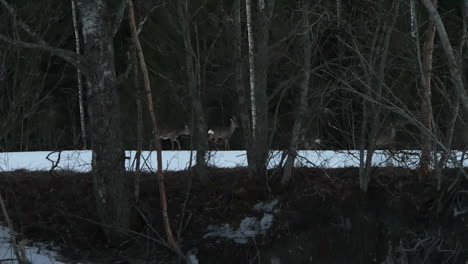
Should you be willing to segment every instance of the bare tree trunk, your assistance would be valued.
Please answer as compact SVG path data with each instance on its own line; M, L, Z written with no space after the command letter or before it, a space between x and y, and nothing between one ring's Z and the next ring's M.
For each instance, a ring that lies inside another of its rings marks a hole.
M152 96L149 78L144 56L138 36L136 25L132 0L127 0L128 8L128 16L130 23L131 34L139 59L140 65L144 80L144 86L146 91L148 107L151 120L154 131L154 140L157 151L157 174L163 222L169 246L175 251L183 256L171 230L167 206L167 200L164 182L164 177L162 165L162 154L160 138L160 132L158 127L152 99Z
M76 68L77 74L78 96L79 107L80 117L81 132L83 144L83 149L87 149L87 143L86 128L84 108L83 101L83 88L81 76L81 71L79 67ZM78 32L77 14L75 4L75 0L71 0L72 11L73 23L75 38L76 52L79 56L81 52L81 51L79 31Z
M362 115L362 119L360 132L359 149L359 159L360 163L359 168L359 176L360 188L363 192L367 192L368 184L369 180L367 177L367 171L368 169L365 162L369 154L366 150L366 146L368 125L369 113L368 106L368 102L364 100L363 104Z
M420 97L421 95L421 121L424 128L421 131L422 138L420 168L420 176L429 176L431 168L430 167L431 160L432 142L431 136L426 131L432 131L432 114L431 91L431 80L432 68L433 52L435 33L435 26L430 20L427 25L423 53L424 53L423 62L423 75L424 81L421 82ZM437 7L437 0L432 0L433 5Z
M417 0L410 0L410 18L411 34L413 37L417 37L417 31L418 31L416 22L417 23L416 19L417 19L416 13L416 9L415 2ZM419 42L419 39L416 40Z
M306 0L302 0L302 15L303 31L302 36L304 45L303 48L303 78L298 95L299 100L296 111L294 123L290 140L287 159L283 169L283 175L281 180L282 184L286 184L290 182L295 161L297 154L297 148L299 137L301 133L303 120L306 114L308 106L308 94L310 78L312 51L312 34L309 23L309 2Z
M275 1L271 0L266 2L263 0L259 0L257 8L258 11L257 16L256 31L256 47L255 76L255 102L251 103L256 105L256 116L255 129L253 129L254 136L253 149L255 157L255 170L259 178L266 171L268 154L269 154L269 139L270 135L269 130L269 104L267 94L267 76L269 64L269 35L270 21L273 14Z
M249 64L250 93L251 109L252 131L252 137L255 138L255 133L257 120L256 107L256 101L255 97L256 89L256 79L255 75L256 71L255 66L255 42L253 34L252 15L252 5L251 0L246 0L246 22L248 38Z
M393 13L389 21L384 24L382 36L378 44L374 47L371 61L369 63L372 67L366 71L370 74L368 84L368 89L375 89L372 92L367 94L376 101L372 102L368 102L370 110L372 114L370 117L370 127L366 157L365 169L360 169L360 187L362 191L367 192L368 186L370 180L371 174L372 159L376 146L376 141L380 127L380 113L381 109L379 101L382 101L382 87L384 86L385 78L385 71L391 35L397 19L399 11L399 0L392 5ZM364 125L361 134L361 140L365 137L363 133L367 130ZM363 117L367 118L369 113L363 113ZM363 119L363 124L367 126L367 121ZM363 157L362 148L360 156ZM361 141L361 147L364 145Z
M255 169L253 158L254 158L253 153L252 147L253 135L251 128L251 124L249 116L248 98L247 98L245 90L245 83L243 71L244 67L242 53L242 39L241 0L235 0L233 10L234 8L234 23L235 49L234 56L236 65L236 84L238 99L238 109L243 135L245 145L247 152L247 158L249 170L250 178L253 178L253 173Z
M460 96L461 110L463 111L463 115L465 122L468 121L468 99L464 85L463 81L461 65L458 64L458 60L456 59L453 47L450 42L446 31L445 26L437 10L431 2L430 0L420 0L425 7L428 13L431 20L434 24L436 28L438 35L440 39L441 45L447 58L451 78L454 88ZM465 145L468 143L468 141L466 137L463 138Z
M336 11L337 23L338 27L341 27L342 11L342 0L336 0Z
M436 174L437 184L438 190L440 190L442 181L442 174L441 169L445 164L449 157L451 149L455 125L459 115L458 116L460 105L460 94L457 93L453 95L454 99L451 105L452 112L450 113L451 118L448 124L447 128L445 132L445 139L444 143L445 147L439 160L436 169ZM462 33L460 36L460 41L458 49L458 57L459 59L458 64L462 72L466 70L464 62L468 53L468 43L467 39L468 33L468 0L463 0L461 3L462 15L463 19L462 26ZM464 78L463 81L466 85L466 76L463 75Z
M134 197L136 202L140 201L139 200L140 186L141 170L141 164L142 142L143 125L142 108L142 104L141 100L142 100L143 91L141 91L140 84L138 76L138 60L137 55L136 48L133 48L132 55L132 64L134 73L133 75L134 87L136 90L136 96L137 118L137 147L135 157L135 170L134 193Z
M194 51L191 43L190 28L190 16L188 12L188 5L189 1L185 0L179 0L177 5L181 29L183 41L184 41L186 71L188 79L188 84L192 107L192 116L194 120L192 139L194 141L197 152L196 157L196 171L201 180L205 185L209 181L206 170L206 161L205 159L208 146L207 145L207 132L205 116L202 105L200 95L197 88L198 84L199 74L196 74L194 59L196 59Z
M84 0L79 0L78 5L83 31L84 45L88 70L94 74L87 74L88 97L88 108L90 119L91 138L93 153L92 170L98 214L105 225L112 229L105 229L108 238L111 243L120 243L123 238L120 233L128 229L130 225L130 211L128 191L126 187L124 162L125 158L124 150L121 142L119 102L117 91L118 84L115 71L114 52L113 40L115 35L114 30L121 23L112 24L107 17L115 12L106 1Z

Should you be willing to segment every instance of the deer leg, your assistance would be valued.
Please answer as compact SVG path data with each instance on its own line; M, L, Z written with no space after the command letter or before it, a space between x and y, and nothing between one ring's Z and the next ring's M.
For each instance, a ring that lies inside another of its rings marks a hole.
M181 150L181 146L178 140L176 139L173 140L176 142L178 146L178 150Z
M171 140L171 149L173 152L174 148L174 141L171 137L170 142Z

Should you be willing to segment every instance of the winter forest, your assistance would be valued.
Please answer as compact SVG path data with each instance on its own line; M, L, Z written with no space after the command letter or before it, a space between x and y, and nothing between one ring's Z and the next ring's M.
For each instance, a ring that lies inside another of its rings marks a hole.
M466 263L468 259L468 177L465 158L468 140L468 0L162 0L15 0L0 0L0 225L5 227L5 244L0 243L0 261L23 264L32 263L226 263ZM89 172L63 168L68 152L88 156ZM11 168L14 162L33 163L32 155L40 155L47 169ZM188 160L184 169L169 170L169 163L183 154ZM54 259L42 260L27 252L53 249ZM210 158L236 159L235 165L215 167ZM340 166L332 165L340 156ZM40 246L30 241L45 241Z

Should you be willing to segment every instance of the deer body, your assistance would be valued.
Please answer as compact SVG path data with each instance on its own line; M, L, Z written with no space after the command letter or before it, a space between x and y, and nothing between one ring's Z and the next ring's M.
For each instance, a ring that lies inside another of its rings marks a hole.
M230 149L229 142L230 137L231 137L238 125L235 119L231 117L230 122L231 122L229 127L222 127L208 130L208 140L215 142L216 145L218 141L221 138L224 142L225 150L229 150Z
M169 139L171 142L171 149L174 150L174 142L176 142L178 146L178 149L181 150L181 148L180 144L178 140L179 137L185 135L190 135L190 131L187 125L186 127L185 125L184 129L178 130L167 130L162 132L160 136L160 139L165 140Z
M395 138L397 133L397 129L394 124L390 124L390 126L382 130L376 140L376 146L379 147L386 147L395 143Z

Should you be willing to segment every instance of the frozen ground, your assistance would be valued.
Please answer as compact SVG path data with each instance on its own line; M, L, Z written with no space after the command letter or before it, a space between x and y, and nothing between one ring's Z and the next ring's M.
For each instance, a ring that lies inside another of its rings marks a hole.
M11 171L24 169L29 170L50 170L53 165L57 165L56 169L60 169L86 172L91 170L91 160L92 152L88 151L68 150L70 151L54 152L39 151L37 152L8 152L0 153L0 171ZM325 151L299 151L299 157L296 162L296 166L327 168L359 167L359 151L354 150L332 151L323 150ZM394 166L412 168L416 168L419 160L419 151L415 150L403 150L398 152L378 151L374 152L373 163L374 166ZM218 167L227 168L243 166L247 165L245 151L214 151L209 153L208 161L210 165ZM190 155L194 160L195 152L185 151L163 151L163 169L175 171L188 168L190 164ZM156 167L156 156L155 152L144 151L141 159L141 163L144 170L154 170ZM272 168L279 165L282 157L282 151L272 151L270 156L269 167ZM135 151L126 151L126 164L127 170L133 170L135 163ZM456 151L457 160L461 159L462 153ZM464 165L468 165L465 160Z
M45 245L38 244L34 247L25 247L27 257L32 264L65 264L58 260L58 255L54 252L49 250L43 249ZM17 264L16 258L13 249L12 245L10 243L10 234L9 229L4 227L0 226L0 263L11 264Z

